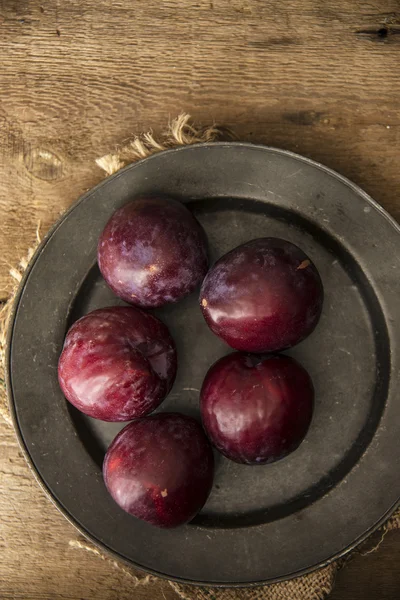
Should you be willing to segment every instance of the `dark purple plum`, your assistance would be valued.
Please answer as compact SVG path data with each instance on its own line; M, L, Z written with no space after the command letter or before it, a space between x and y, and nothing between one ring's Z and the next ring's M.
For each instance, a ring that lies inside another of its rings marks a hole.
M238 463L253 464L263 464L273 462L282 458L297 448L306 434L312 418L314 397L314 388L310 377L305 369L292 358L281 355L258 357L241 353L233 353L217 361L209 370L202 386L200 401L203 424L210 439L217 449L228 458Z
M214 463L212 448L200 424L192 418L181 414L169 413L161 413L143 419L139 419L126 426L117 436L108 449L103 465L103 473L106 486L112 497L122 509L136 517L159 527L166 528L176 527L192 520L206 502L213 483Z
M154 410L163 400L171 388L175 378L177 366L175 345L166 326L157 318L135 307L110 307L93 311L76 322L68 331L59 361L58 370L59 383L66 398L79 410L92 417L106 421L125 421L144 416Z
M307 255L295 245L287 241L276 238L262 238L251 241L236 248L218 260L208 273L203 282L200 295L200 303L204 318L211 330L233 348L241 351L258 353L271 352L290 348L308 336L315 328L321 315L323 300L323 287L318 271Z
M205 232L190 211L181 203L170 198L156 197L145 198L141 197L127 204L115 212L107 224L99 240L98 249L98 264L103 277L115 294L127 302L144 308L158 307L166 303L175 302L192 292L202 281L207 271L208 264Z

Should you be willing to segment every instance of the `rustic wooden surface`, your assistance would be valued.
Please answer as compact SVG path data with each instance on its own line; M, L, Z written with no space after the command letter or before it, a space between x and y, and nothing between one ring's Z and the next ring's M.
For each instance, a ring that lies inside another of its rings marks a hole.
M69 0L0 0L0 301L6 299L9 289L8 268L16 263L34 240L38 220L44 232L79 195L103 178L93 161L135 132L152 128L157 131L182 109L204 123L214 119L232 127L242 139L263 142L302 153L328 165L354 180L400 220L400 8L397 0L286 0ZM21 457L12 431L0 423L0 598L93 600L177 598L168 584L133 589L130 579L112 565L67 545L76 532L45 498ZM331 600L394 600L400 598L400 535L388 534L377 552L353 560L340 574Z

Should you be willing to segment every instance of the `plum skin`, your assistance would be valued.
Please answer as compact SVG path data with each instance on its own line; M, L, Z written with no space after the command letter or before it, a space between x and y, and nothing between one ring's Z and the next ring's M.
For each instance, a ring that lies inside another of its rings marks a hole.
M323 287L318 271L309 258L300 248L290 242L276 238L260 238L241 245L220 258L210 270L203 282L200 294L200 306L206 322L212 331L234 349L247 352L258 353L274 352L290 348L304 339L314 330L320 318L323 302Z
M158 414L134 421L126 426L117 436L111 444L106 454L103 465L103 474L106 487L113 498L121 508L130 514L153 525L163 528L172 528L191 521L204 505L212 488L214 469L214 460L212 448L200 424L193 418L178 413L158 413Z
M146 415L155 409L163 400L173 385L177 368L177 362L175 345L166 326L157 318L135 307L122 307L118 306L95 310L75 322L67 334L58 365L58 375L60 386L66 398L78 409L89 416L106 421L125 421Z
M165 197L139 197L120 208L112 215L100 237L98 245L98 265L105 280L114 293L128 303L144 308L159 307L166 303L176 302L193 291L201 283L208 269L207 244L204 230L184 204L173 199Z
M200 403L203 426L212 443L224 455L235 462L247 464L265 464L279 460L295 450L304 438L309 428L312 417L314 401L314 390L311 378L305 369L294 359L283 355L274 355L259 357L236 352L222 358L211 367L206 376L201 390Z

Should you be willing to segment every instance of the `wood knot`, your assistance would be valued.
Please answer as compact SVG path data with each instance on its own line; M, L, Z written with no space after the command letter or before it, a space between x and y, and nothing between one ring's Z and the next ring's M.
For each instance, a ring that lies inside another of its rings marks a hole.
M63 167L61 159L52 152L44 149L33 148L25 152L24 157L24 163L27 170L36 178L48 181L55 181L61 179L63 174Z
M355 32L358 37L362 37L374 41L383 42L394 41L400 33L400 26L389 21L386 21L383 25L379 26L373 26L358 30Z

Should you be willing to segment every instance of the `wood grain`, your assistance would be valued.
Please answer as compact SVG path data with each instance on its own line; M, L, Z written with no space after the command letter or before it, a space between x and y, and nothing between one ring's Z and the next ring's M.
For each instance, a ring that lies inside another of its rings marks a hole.
M34 240L38 221L44 232L72 202L104 176L93 161L139 130L161 130L169 118L184 110L205 124L214 119L234 129L241 138L290 149L320 161L352 178L400 220L400 60L400 11L398 1L298 0L145 0L69 0L0 0L0 302L9 292L8 266L15 264ZM132 590L124 575L95 557L69 549L67 542L75 532L46 500L20 457L13 435L1 423L0 487L1 535L0 598L75 599L174 598L174 594L166 584L148 592L144 587ZM363 560L355 560L340 574L334 599L358 598L386 600L399 598L400 577L396 563L400 556L400 539L393 534L386 538L379 552Z

